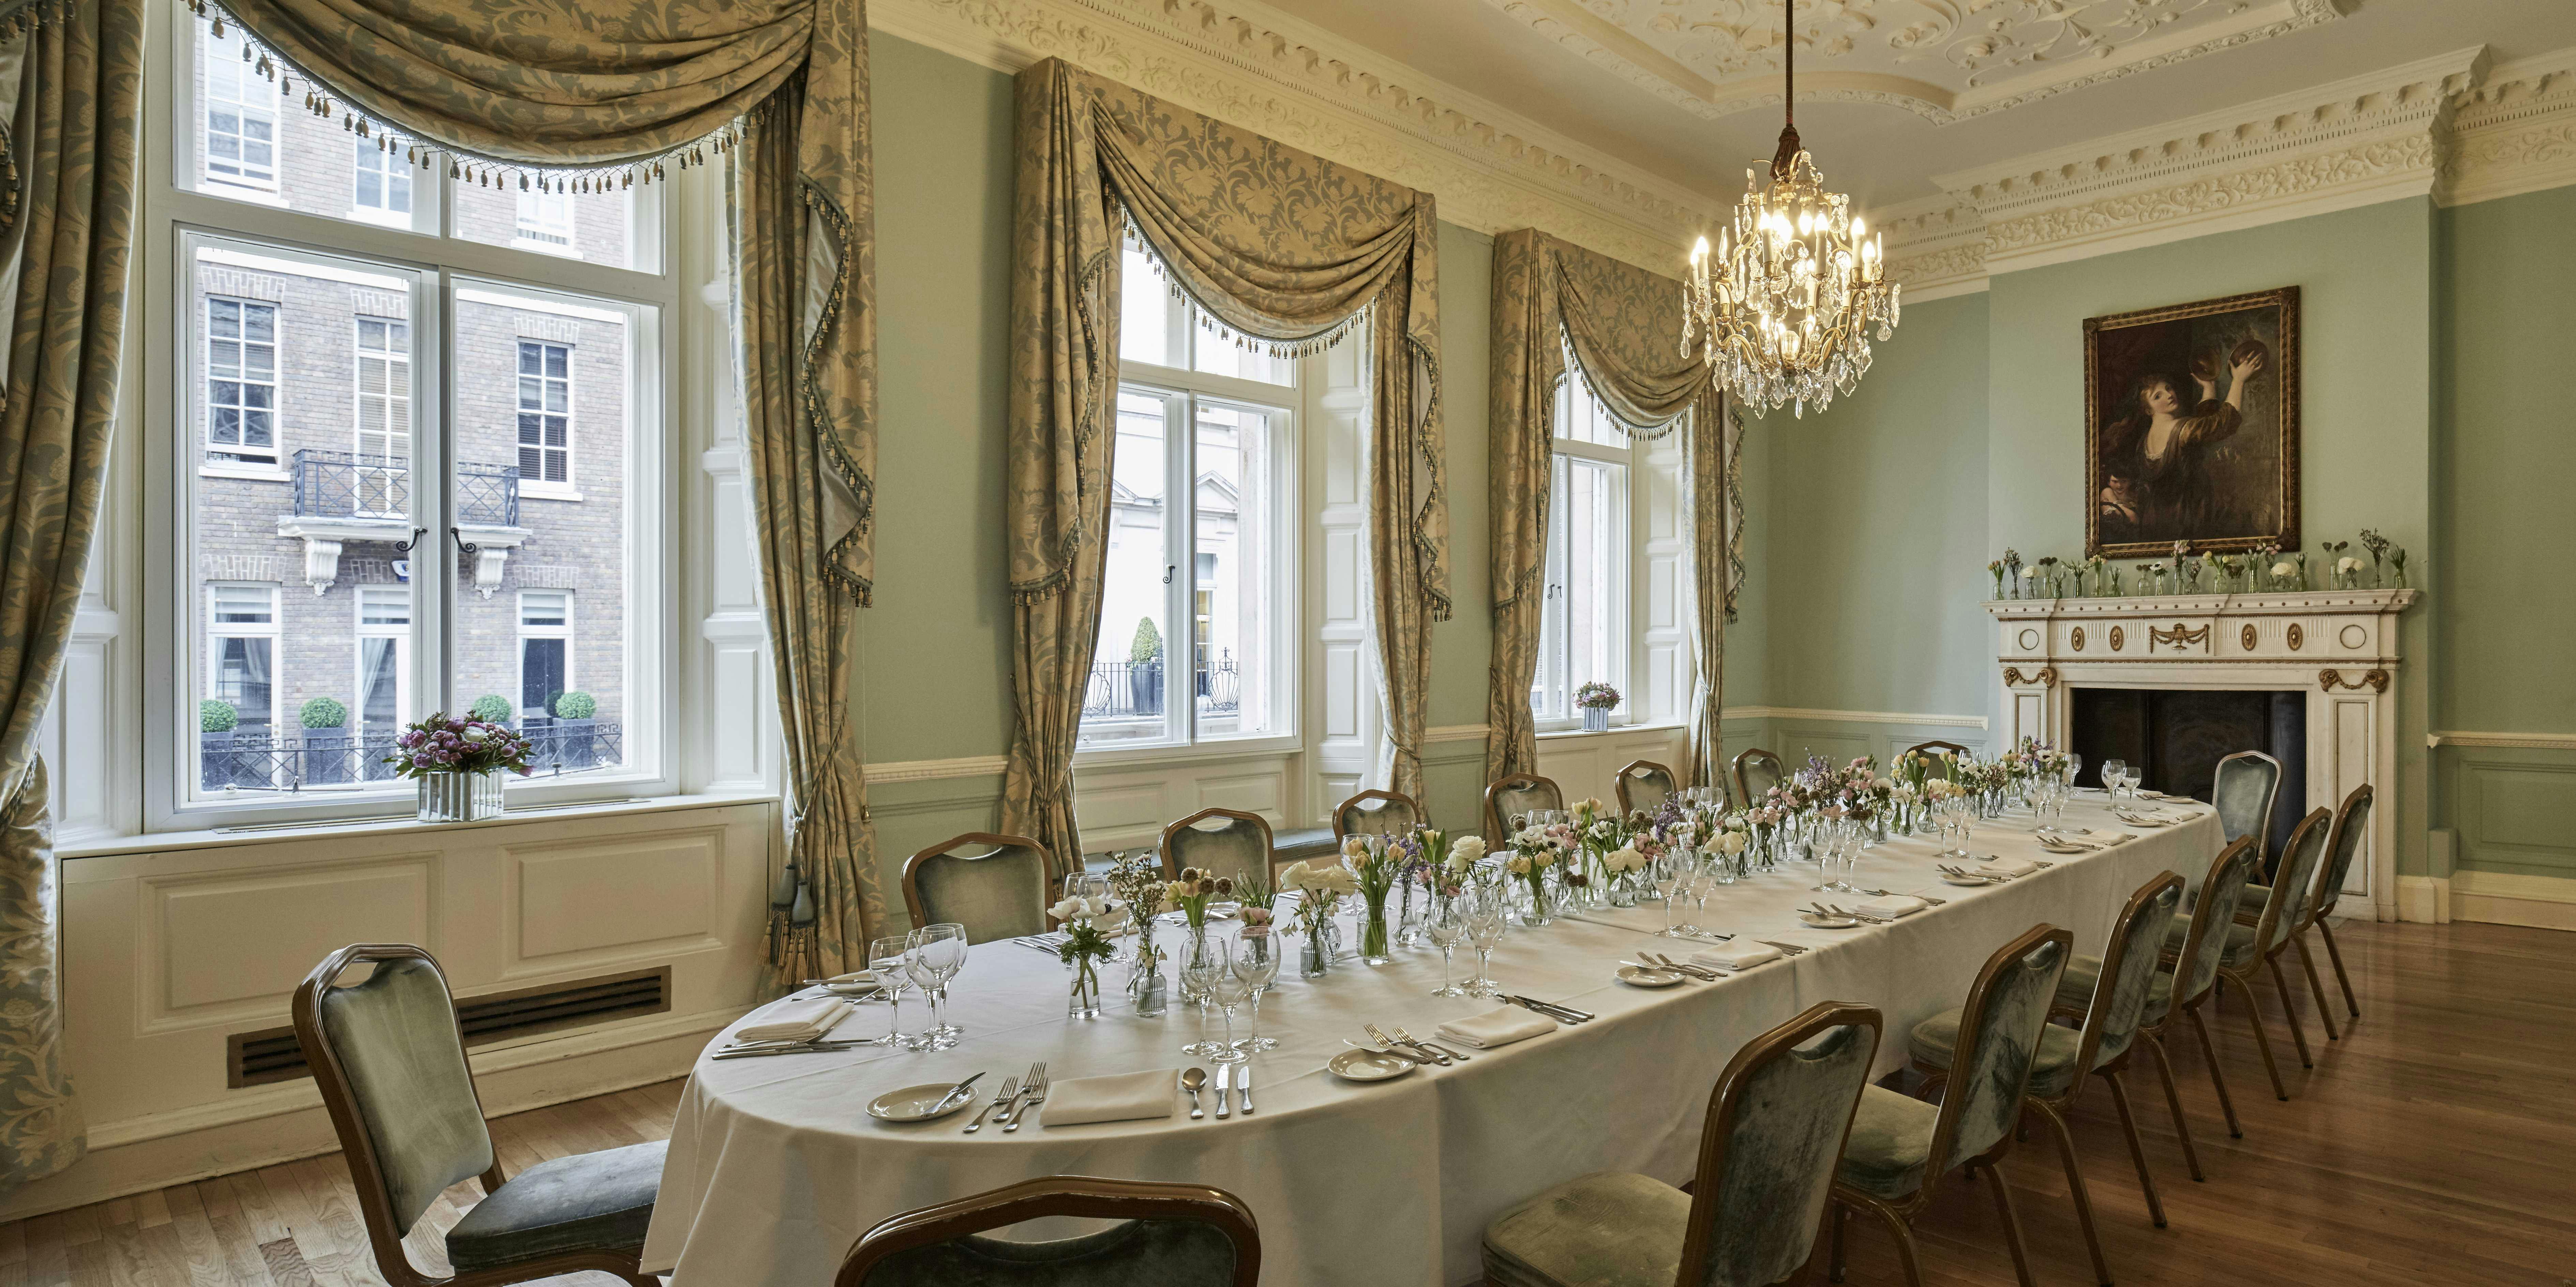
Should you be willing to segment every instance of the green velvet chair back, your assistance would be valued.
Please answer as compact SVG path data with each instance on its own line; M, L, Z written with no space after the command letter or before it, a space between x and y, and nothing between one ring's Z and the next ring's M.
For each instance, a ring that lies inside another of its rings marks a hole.
M2128 1049L2144 1016L2166 937L2183 900L2186 883L2180 874L2166 870L2133 893L2115 924L2102 959L2101 971L2087 1013L2078 1068L2079 1074L2115 1059Z
M2335 911L2353 865L2367 836L2375 796L2374 787L2365 783L2355 788L2338 806L2327 848L2328 859L2307 919L2312 922Z
M1566 807L1563 795L1554 780L1529 774L1512 774L1497 780L1486 789L1488 821L1498 835L1507 837L1515 828L1514 820L1518 815L1535 810L1563 811Z
M1031 839L989 833L965 833L915 853L906 862L903 878L904 895L912 928L951 922L964 926L969 944L1041 933L1048 929L1049 863L1045 848Z
M1334 811L1332 823L1335 841L1353 835L1398 836L1407 834L1421 823L1423 815L1419 806L1411 797L1396 792L1372 789L1363 791L1342 802Z
M2224 957L2229 929L2258 866L2259 858L2254 837L2247 836L2230 843L2214 861L2199 891L2190 931L2177 962L2170 1004L2178 1008L2204 995L2213 986Z
M2216 767L2211 799L2219 815L2224 835L2230 841L2249 835L2255 837L2258 862L2266 849L2282 771L2280 763L2268 754L2249 750L2225 756Z
M1631 762L1620 769L1615 780L1615 792L1623 814L1655 811L1677 790L1676 776L1668 766L1640 759Z
M434 959L423 949L406 945L355 945L331 954L299 986L292 1006L297 1036L321 1086L352 1171L363 1189L373 1171L394 1230L408 1230L447 1187L494 1170L494 1150L471 1075L450 991ZM369 977L351 986L334 986L337 977L362 962L375 966Z
M1751 808L1765 795L1787 777L1782 760L1772 752L1759 748L1749 748L1733 759L1733 771L1741 808Z
M1787 1279L1809 1257L1884 1025L1876 1008L1845 1002L1823 1002L1744 1046L1717 1079L1706 1113L1681 1265L1680 1284L1690 1287L1762 1287Z
M835 1280L835 1287L1256 1287L1260 1267L1260 1238L1252 1213L1240 1200L1221 1190L1200 1186L1061 1175L1049 1176L890 1218L869 1229L853 1247ZM1049 1242L1014 1242L983 1236L988 1231L1047 1216L1116 1220L1122 1222L1091 1234Z
M1167 879L1177 879L1181 870L1192 866L1229 879L1243 874L1266 880L1271 870L1272 833L1267 821L1256 814L1210 807L1166 827L1162 839L1162 859Z
M2041 923L1996 952L1981 970L1968 996L1925 1175L1926 1186L1957 1161L1984 1155L2006 1139L2019 1117L2043 1028L2072 948L2072 933Z
M1920 755L1927 761L1928 777L1944 780L1950 780L1954 774L1954 762L1943 759L1944 752L1954 756L1966 756L1971 752L1964 745L1935 739L1910 747L1907 753Z
M2276 950L2305 925L2330 829L2330 812L2320 806L2301 820L2285 848L2259 922L2255 941L2265 953Z

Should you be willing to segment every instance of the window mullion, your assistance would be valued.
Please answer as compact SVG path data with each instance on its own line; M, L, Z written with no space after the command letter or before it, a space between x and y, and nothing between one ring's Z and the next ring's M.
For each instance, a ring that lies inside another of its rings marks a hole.
M1194 444L1198 410L1197 394L1182 394L1169 404L1178 410L1178 425L1167 431L1168 450L1167 513L1166 629L1164 686L1172 724L1183 743L1197 741L1195 689L1194 622L1190 608L1195 562Z
M451 275L442 270L423 276L415 306L425 315L413 330L420 353L414 365L416 400L414 414L415 527L426 528L412 554L415 603L414 689L418 713L456 710L452 658L455 647L454 611L461 557L454 531L457 525L453 484L456 438L451 409L455 404L454 374L448 356L454 347Z

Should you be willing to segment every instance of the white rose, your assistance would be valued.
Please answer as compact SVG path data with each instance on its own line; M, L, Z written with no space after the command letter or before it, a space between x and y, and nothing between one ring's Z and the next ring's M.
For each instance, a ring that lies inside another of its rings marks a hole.
M478 727L468 727L462 734L463 740L469 743L478 744L488 741L490 734L485 730Z
M1624 845L1605 856L1604 865L1608 870L1615 872L1626 872L1638 870L1643 867L1645 861L1642 855L1631 846Z
M2026 567L2018 574L2024 579L2035 579L2039 574L2038 569L2034 566L2030 567Z
M1728 831L1717 840L1717 847L1723 852L1730 855L1741 853L1746 847L1747 841L1744 833L1737 831Z
M2347 556L2339 560L2337 566L2340 571L2348 572L2357 571L2362 565L2359 559Z
M1279 889L1301 889L1305 887L1305 880L1308 870L1307 864L1301 860L1282 870L1277 878Z
M2298 569L2292 561L2283 560L2274 564L2271 569L2273 575L2281 577L2287 577L2295 574Z
M1508 873L1515 876L1522 876L1527 874L1531 869L1532 860L1528 855L1514 854L1506 860L1505 867Z

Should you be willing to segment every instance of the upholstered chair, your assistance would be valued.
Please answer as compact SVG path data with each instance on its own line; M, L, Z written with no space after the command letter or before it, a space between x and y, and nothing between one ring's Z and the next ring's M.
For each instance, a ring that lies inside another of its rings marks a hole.
M1485 793L1485 804L1488 823L1496 837L1508 837L1514 829L1513 818L1533 810L1563 811L1566 807L1563 795L1554 780L1529 774L1511 774L1490 783Z
M658 1287L658 1279L640 1273L639 1256L658 1191L667 1143L655 1142L541 1161L510 1178L498 1162L472 1077L451 993L434 957L417 946L361 944L329 954L300 984L292 1000L292 1022L349 1167L377 1271L393 1287L487 1287L596 1269L642 1287ZM416 1270L406 1254L404 1236L449 1186L478 1177L485 1196L448 1231L444 1241L452 1277L433 1277ZM374 967L362 982L340 987L335 981L357 964Z
M1883 1019L1874 1007L1825 1001L1744 1046L1720 1074L1709 1098L1693 1184L1688 1194L1643 1175L1604 1172L1577 1178L1512 1208L1487 1226L1483 1247L1486 1283L1499 1287L1760 1287L1789 1279L1810 1259L1833 1180L1879 1040Z
M2164 1038L2177 1014L2190 1017L2233 1137L2243 1137L2215 1051L2198 1010L2212 998L2225 936L2209 931L2231 923L2255 864L2255 841L2247 836L2229 844L2213 862L2198 891L2203 918L2191 926L2179 951L2161 950L2160 972L2153 977L2137 1029L2141 1042L2154 1058L2187 1164L2195 1182L2205 1180L2178 1094ZM2079 955L2072 958L2060 986L2058 1004L2061 1015L2081 1020L2093 1005L2102 969L2101 958Z
M1945 752L1963 758L1970 754L1970 748L1957 743L1939 740L1934 740L1920 743L1908 749L1907 754L1919 754L1925 757L1929 763L1929 776L1946 780L1951 776L1951 765L1941 758Z
M2069 1182L2070 1193L2098 1280L2107 1287L2111 1280L2066 1118L2090 1073L2103 1078L2111 1089L2155 1224L2162 1228L2166 1221L2143 1155L2121 1073L2126 1070L2155 980L2167 927L2181 906L2185 879L2170 871L2159 874L2130 897L2113 925L2104 956L2094 963L2095 985L2072 1028L2051 1025L2043 1030L2023 1102L2049 1125ZM1947 1082L1963 1014L1956 1009L1925 1019L1911 1033L1912 1067L1928 1076L1924 1091L1927 1099Z
M1972 1179L1981 1171L1990 1181L2021 1287L2034 1287L2017 1215L1998 1163L2007 1154L2048 1026L2047 1016L2072 947L2072 932L2041 923L1998 950L1980 970L1962 1007L1950 1058L1951 1078L1938 1106L1873 1085L1864 1089L1833 1188L1832 1281L1843 1281L1843 1239L1850 1210L1861 1208L1879 1217L1894 1235L1907 1284L1919 1287L1923 1281L1909 1223L1933 1200L1938 1182L1952 1167L1964 1167Z
M2328 920L2337 909L2352 866L2367 835L2376 792L2370 784L2362 784L2346 796L2336 811L2318 884L2303 925L2292 931L2330 1039L2340 1039L2329 1006L2304 941L2305 929L2314 927L2323 941L2352 1019L2360 1016L2356 997ZM2246 907L2238 913L2240 919L2256 915L2270 896L2271 888L2255 884L2246 890Z
M2268 900L2250 925L2240 916L2219 917L2215 908L2200 905L2190 916L2178 917L2168 936L2168 947L2178 952L2204 921L2208 923L2205 934L2214 940L2225 930L2217 967L2220 978L2239 987L2263 1062L2279 1099L2290 1098L2272 1051L2254 984L2256 966L2269 967L2304 1068L2315 1066L2278 955L2293 943L2293 931L2306 915L2325 848L2329 824L2329 812L2321 807L2304 817L2292 834L2276 870L2275 897ZM2259 838L2253 832L2239 839L2255 841L2259 853Z
M1359 792L1336 807L1332 816L1333 837L1337 841L1352 835L1401 836L1423 823L1423 812L1413 797L1390 791L1371 789Z
M1229 878L1242 874L1256 874L1266 879L1272 868L1272 832L1266 820L1253 813L1209 807L1167 826L1161 837L1161 857L1166 878L1177 880L1182 869L1193 867Z
M2265 753L2248 750L2225 756L2216 766L2211 799L2218 813L2225 838L2231 841L2250 834L2256 838L2258 866L2268 857L2269 835L2283 769L2277 760Z
M1048 860L1044 847L1030 839L989 833L965 833L915 853L907 860L903 875L903 892L912 928L949 922L964 925L969 944L1039 933L1048 929Z
M891 1217L868 1230L855 1244L835 1278L835 1287L1256 1287L1260 1267L1260 1238L1253 1214L1241 1200L1221 1190L1197 1185L1054 1175ZM1120 1221L1107 1229L1054 1241L1020 1243L986 1236L986 1232L1030 1220L1056 1216Z
M1665 765L1640 759L1629 763L1620 769L1615 780L1615 792L1623 815L1632 815L1641 811L1650 812L1658 808L1677 790L1677 780L1672 770Z
M1786 769L1779 757L1766 749L1748 748L1732 760L1732 773L1740 807L1751 808L1767 793L1787 777Z

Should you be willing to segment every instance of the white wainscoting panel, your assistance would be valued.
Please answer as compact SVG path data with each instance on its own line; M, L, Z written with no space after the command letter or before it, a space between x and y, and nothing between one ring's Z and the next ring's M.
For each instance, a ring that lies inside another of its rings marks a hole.
M159 985L143 998L146 1031L167 1031L277 1012L320 957L351 942L414 942L438 951L438 853L408 853L370 862L137 881L146 934L138 942L145 963L138 975Z
M504 882L514 958L503 973L512 978L577 968L616 969L665 952L722 948L725 877L724 834L720 827L511 847L505 850Z

